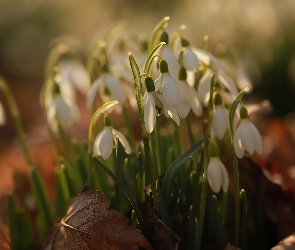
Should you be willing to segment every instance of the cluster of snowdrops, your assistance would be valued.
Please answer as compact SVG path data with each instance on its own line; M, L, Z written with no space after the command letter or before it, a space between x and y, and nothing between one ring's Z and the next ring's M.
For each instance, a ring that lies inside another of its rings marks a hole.
M144 220L142 214L144 199L144 189L149 188L152 195L155 214L189 246L195 245L195 249L200 248L205 219L207 196L228 192L229 180L227 171L219 156L219 144L227 135L230 141L235 181L235 247L241 247L243 243L241 216L241 200L245 199L245 190L240 190L239 181L238 158L242 158L245 154L262 153L262 140L259 132L249 119L247 110L242 102L242 97L251 87L250 83L237 67L228 72L228 68L210 52L204 38L204 49L195 48L183 35L186 26L182 25L170 38L166 30L170 18L166 17L158 23L150 37L136 37L127 30L114 26L106 36L94 46L90 53L85 66L79 59L78 50L65 40L59 39L50 52L46 69L47 78L42 88L41 103L45 112L52 141L55 146L58 137L64 142L64 151L55 150L58 163L66 168L64 178L56 177L60 182L61 195L65 201L71 196L79 193L85 184L88 188L101 190L116 200L119 195L118 188L122 189L131 204L134 225L144 228ZM92 114L87 143L75 143L75 157L71 151L72 141L67 138L67 129L79 120L79 108L76 103L76 90L85 94L87 107ZM142 140L135 139L133 131L134 127L129 116L130 112L138 112ZM205 117L202 131L196 131L193 125L194 117ZM116 126L116 117L124 117L125 127L123 134ZM5 115L0 104L0 122L5 123ZM55 212L55 216L63 216L67 208L61 208L60 212ZM52 211L47 227L43 235L52 223ZM229 241L222 239L219 243L223 247ZM71 182L75 182L76 190L71 191ZM181 234L181 230L192 230L193 232ZM103 123L103 129L98 132L98 125ZM193 198L189 192L190 188L195 191ZM126 215L130 210L120 207ZM114 183L105 180L109 175ZM63 168L59 168L58 173L62 176ZM105 186L116 186L115 191L111 188ZM1 80L2 89L6 83ZM221 216L221 224L225 224ZM50 206L47 202L43 207ZM102 167L102 172L96 172ZM45 192L39 195L46 196ZM33 164L28 160L29 166ZM77 164L79 158L81 164Z

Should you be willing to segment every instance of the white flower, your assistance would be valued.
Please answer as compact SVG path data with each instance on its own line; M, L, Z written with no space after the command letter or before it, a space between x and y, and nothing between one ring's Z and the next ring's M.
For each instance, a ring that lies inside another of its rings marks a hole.
M67 81L71 86L75 86L77 89L83 93L86 93L90 86L90 79L87 72L85 68L79 61L75 60L63 60L59 62L59 72L61 76L63 81Z
M2 103L0 101L0 126L3 126L6 122L6 117Z
M226 169L222 162L220 161L219 157L215 156L214 157L210 157L208 168L208 180L209 184L214 192L217 193L219 193L222 186L223 192L227 192L228 188L229 182L228 174Z
M192 50L191 48L187 47L185 47L183 51L182 57L182 61L183 65L186 69L188 71L196 71L198 68L199 64L199 60L197 56Z
M155 90L162 96L165 103L170 107L171 107L175 108L179 103L181 99L181 95L178 86L177 80L170 75L168 71L168 65L166 61L161 59L160 66L161 73L159 77L155 82Z
M244 155L244 151L247 151L251 156L255 150L258 154L262 154L262 139L260 134L256 127L250 122L248 118L243 118L245 119L241 119L240 123L234 135L234 149L236 154L238 158L242 158Z
M115 143L115 147L117 147L117 137L125 149L125 153L129 154L131 153L131 149L129 144L127 140L123 134L110 126L105 126L103 130L98 134L94 142L94 156L101 156L104 160L108 159L114 147L114 143Z
M197 56L199 60L203 62L205 65L209 66L214 70L218 71L219 70L223 70L223 67L219 60L214 56L210 53L200 49L195 49L194 47L193 51Z
M207 70L201 78L199 82L198 89L199 97L202 102L207 105L207 104L209 100L210 94L210 90L211 78L212 72L211 70Z
M153 130L156 123L156 117L157 113L155 103L155 98L158 98L155 96L155 92L146 92L144 96L144 117L145 127L148 133L151 133Z
M100 92L100 96L104 101L105 99L105 94L104 94L106 87L109 92L111 101L112 100L118 100L121 105L125 104L126 98L126 94L124 89L119 81L109 73L103 73L99 78L95 80L93 84L87 94L87 104L88 108L91 108L94 102L95 97L98 91L103 90Z
M218 137L220 139L222 139L227 129L229 130L229 111L222 105L217 105L213 112L212 117L212 128L214 132Z
M189 86L189 88L188 86L190 92L192 101L191 104L191 108L194 114L198 117L200 117L202 115L203 111L203 107L199 99L199 96L197 92L194 87Z
M162 46L159 51L159 55L167 62L169 67L169 71L173 77L177 78L178 76L179 68L179 64L177 58L173 52L171 50L167 44L166 44Z
M70 126L79 119L79 112L78 108L75 103L63 98L60 94L57 94L51 101L48 106L46 112L47 110L47 120L51 128L52 128L55 132L57 128L57 122L59 122L62 127L68 127Z

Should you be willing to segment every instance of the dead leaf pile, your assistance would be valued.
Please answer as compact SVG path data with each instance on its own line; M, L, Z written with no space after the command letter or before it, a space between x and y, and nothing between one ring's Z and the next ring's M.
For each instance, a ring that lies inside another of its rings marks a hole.
M154 248L158 250L169 250L178 249L179 242L181 241L179 237L169 228L156 216L153 210L153 202L151 194L151 192L147 191L146 192L146 214L145 219L147 230L149 235L149 239Z
M61 249L66 250L90 250L95 249L130 250L137 249L140 247L144 247L147 249L151 249L150 245L142 234L140 230L134 227L130 226L128 218L123 215L119 212L109 208L111 201L109 197L98 191L88 190L73 199L68 209L67 213L64 217L51 233L43 249L48 250L57 250Z

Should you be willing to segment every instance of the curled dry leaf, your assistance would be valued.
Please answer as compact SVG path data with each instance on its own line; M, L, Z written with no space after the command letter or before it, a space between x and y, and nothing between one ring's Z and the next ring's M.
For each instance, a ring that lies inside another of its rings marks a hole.
M61 249L66 250L90 250L95 249L130 250L137 249L140 247L145 247L150 249L150 245L142 234L140 230L134 227L130 226L128 218L123 215L119 212L109 208L111 201L109 197L98 191L88 190L73 199L68 209L67 213L61 221L51 233L46 243L45 250L57 250Z
M182 240L170 229L154 214L153 209L153 202L151 194L150 189L146 189L146 212L145 221L149 237L149 239L153 247L158 250L177 250L178 248L179 242Z

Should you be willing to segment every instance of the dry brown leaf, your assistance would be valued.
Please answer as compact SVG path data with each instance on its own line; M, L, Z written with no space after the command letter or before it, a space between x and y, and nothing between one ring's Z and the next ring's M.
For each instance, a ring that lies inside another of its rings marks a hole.
M145 219L147 230L149 235L149 239L154 248L158 250L177 250L178 248L179 243L181 240L178 236L161 221L154 213L152 207L153 209L153 202L150 190L148 189L146 192L146 214Z
M57 250L61 249L66 250L90 250L94 249L131 250L141 247L149 248L150 246L140 230L134 227L130 226L128 218L123 215L119 212L109 208L111 201L109 197L98 191L88 190L73 199L65 217L61 221L53 231L47 242L45 249Z

